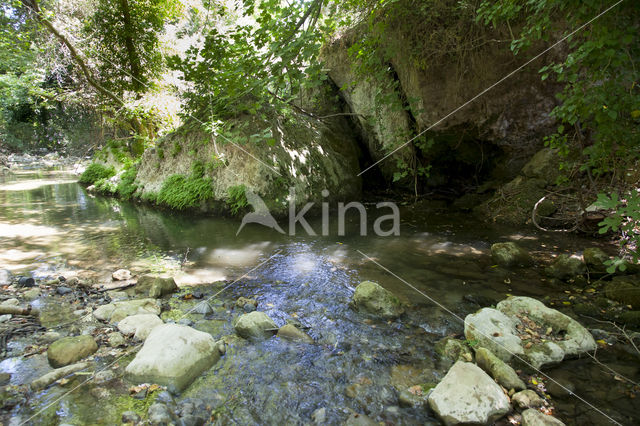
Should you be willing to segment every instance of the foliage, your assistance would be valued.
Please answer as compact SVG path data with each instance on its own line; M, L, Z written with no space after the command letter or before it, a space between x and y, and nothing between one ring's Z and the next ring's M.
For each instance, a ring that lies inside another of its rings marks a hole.
M637 262L640 258L640 194L636 191L631 191L623 198L619 198L619 195L615 192L610 195L600 194L598 196L597 207L605 209L614 211L600 223L601 227L599 231L602 234L611 231L621 234L620 244L623 253L630 255L633 262ZM623 258L618 257L617 259L607 261L608 266L607 271L613 274L618 267L621 271L626 270L626 263Z
M95 188L97 192L107 195L114 195L117 191L117 187L115 183L111 182L109 178L101 178L95 182Z
M144 92L150 79L159 75L163 60L159 44L159 34L163 31L165 22L176 17L180 3L175 0L97 0L94 13L85 24L85 32L93 38L89 54L98 60L101 79L110 87L120 93L127 91Z
M286 4L278 0L242 0L241 5L242 18L230 25L205 26L205 41L202 47L192 46L184 58L175 55L170 62L172 67L183 72L185 80L194 83L187 96L189 110L195 112L207 111L206 115L213 120L226 118L244 113L259 114L269 105L283 110L289 108L291 102L304 90L319 86L326 78L317 59L320 45L331 29L322 13L325 0L303 0Z
M186 176L179 174L175 174L170 176L164 181L160 191L157 196L156 203L161 205L165 205L176 210L182 210L199 207L204 202L214 197L211 178L194 175Z
M115 170L112 166L108 167L99 163L91 163L82 174L79 179L79 183L86 185L93 185L98 181L102 179L108 179L115 175Z
M135 185L135 180L137 176L137 170L135 166L131 166L122 173L120 180L117 186L116 191L119 197L125 200L127 200L131 198L137 189L137 185Z
M628 186L625 177L628 169L634 167L640 159L640 93L637 64L640 59L640 5L636 2L623 2L605 12L613 3L597 1L561 0L528 0L520 3L508 0L482 1L478 11L478 19L487 24L516 22L523 29L512 39L511 48L515 54L530 47L537 41L549 42L569 34L589 22L588 26L567 38L568 54L540 68L542 80L552 77L564 87L557 97L561 102L550 114L560 122L556 133L547 138L546 144L557 149L561 155L579 159L581 165L580 170L588 175L593 183L593 177L607 176L608 184ZM640 236L636 231L637 222L640 217L635 202L637 195L633 189L625 201L619 201L617 195L607 196L600 193L599 202L616 211L614 215L601 222L601 232L618 231L623 232L623 245L639 247ZM615 264L622 265L619 258ZM591 22L600 13L604 14ZM637 261L637 250L633 257Z
M228 196L226 202L229 207L232 214L236 215L243 209L248 205L248 201L246 197L246 189L245 185L237 185L228 188L227 194Z

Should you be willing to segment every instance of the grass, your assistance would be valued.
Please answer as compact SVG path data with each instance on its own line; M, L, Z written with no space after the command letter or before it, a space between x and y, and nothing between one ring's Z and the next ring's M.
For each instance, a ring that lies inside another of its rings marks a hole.
M156 203L164 205L176 210L182 210L199 207L205 201L214 197L211 178L195 175L186 176L179 174L175 174L170 176L164 181L161 189L157 196Z
M121 175L120 180L117 186L116 191L119 196L123 199L127 200L131 198L137 189L137 185L134 184L137 174L137 170L133 165Z
M228 197L226 202L229 207L232 214L236 215L249 204L246 197L246 187L243 185L236 185L228 188Z

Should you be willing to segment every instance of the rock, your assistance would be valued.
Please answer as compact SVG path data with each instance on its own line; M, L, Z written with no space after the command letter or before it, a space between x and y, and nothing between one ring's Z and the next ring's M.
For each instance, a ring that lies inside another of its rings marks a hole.
M545 269L545 272L550 276L565 281L574 278L587 272L586 266L580 258L572 256L571 257L563 253L562 255L558 256L550 267Z
M640 309L635 311L628 311L623 313L618 316L618 322L620 322L627 326L634 328L640 328Z
M467 424L488 424L498 419L510 411L509 401L499 385L494 382L486 373L474 364L457 361L442 380L433 390L428 398L429 406L446 425Z
M459 360L469 362L473 361L473 354L469 346L463 341L450 336L447 336L435 343L435 351L442 359L451 363L451 364Z
M320 407L322 408L317 409L313 412L311 416L313 423L317 425L321 425L325 424L326 420L326 408L324 407Z
M544 405L544 399L539 396L535 391L528 389L515 393L512 397L512 401L517 404L518 407L522 409L525 408L533 408L540 407Z
M559 169L560 157L555 149L545 148L537 152L522 169L521 173L528 178L544 179L548 184L553 184L559 174Z
M129 280L133 277L130 271L125 269L120 269L112 273L112 279L115 281L122 281Z
M129 295L124 291L117 291L111 290L113 291L107 291L107 293L110 298L112 302L125 300L129 299Z
M521 426L564 426L564 423L552 416L546 415L535 409L529 409L525 410L522 414L522 419Z
M620 276L615 278L604 287L604 291L607 298L625 304L629 304L635 307L640 307L640 276Z
M159 403L154 403L149 407L148 414L148 420L151 425L158 425L167 426L172 424L172 419L171 412L165 404Z
M405 312L399 299L393 294L376 283L369 281L364 281L356 287L352 300L353 307L358 310L362 310L386 319L390 319L397 318Z
M2 372L1 374L0 372L0 386L4 386L10 383L10 382L12 375L9 373Z
M56 293L60 295L65 295L71 293L73 290L71 288L64 286L60 286L56 288Z
M50 343L60 339L62 338L62 334L58 332L54 331L46 331L42 336L42 341L46 343Z
M203 302L200 302L195 306L191 312L198 314L207 315L213 313L213 309L210 304L206 301L201 301Z
M526 385L519 377L513 368L497 357L488 349L480 347L476 351L476 364L497 381L502 386L508 390L513 389L518 390L522 390L526 389Z
M271 318L270 318L263 312L255 311L250 313L244 314L235 319L233 324L236 332L238 335L246 339L255 338L266 338L271 337L278 328Z
M153 298L159 298L165 295L175 292L178 288L173 278L160 275L143 275L138 281L134 289L135 293L139 294L143 294Z
M177 324L189 326L193 326L194 324L194 323L191 319L187 318L182 318L177 321Z
M312 344L315 341L307 334L293 325L291 324L287 324L279 328L277 333L277 337L288 340L299 342Z
M148 299L137 299L113 302L99 307L93 312L95 318L102 321L107 321L114 324L129 316L139 314L152 314L159 315L161 312L160 304L154 299L146 298Z
M422 407L426 406L428 398L426 393L424 393L420 390L419 392L413 392L409 389L405 389L399 393L398 397L398 401L400 406L409 407Z
M111 381L115 379L116 375L113 370L107 369L108 370L103 370L96 373L94 377L93 382L97 384L103 384Z
M152 329L165 323L156 315L152 314L139 314L135 315L129 316L118 322L117 326L119 331L125 335L129 336L133 335L136 340L145 340L152 330Z
M13 277L10 271L9 271L5 269L1 269L0 272L0 286L10 285L12 281Z
M122 413L122 415L121 419L122 423L133 423L134 425L140 422L141 421L141 417L134 411L127 411Z
M20 303L18 299L14 298L10 298L3 301L0 305L5 306L20 306Z
M379 426L379 424L367 416L363 414L356 413L352 413L348 418L344 424L344 426Z
M39 296L40 298L41 293L40 289L36 287L37 288L32 288L28 290L26 290L23 294L24 299L30 301L37 299Z
M235 305L238 308L245 308L245 305L249 304L255 306L253 307L257 308L258 304L257 300L243 297L241 297L236 300Z
M47 351L47 357L50 365L55 368L59 368L73 363L89 356L97 351L98 347L93 337L85 335L74 337L66 337L58 340L51 344Z
M605 272L607 267L604 262L610 259L610 258L605 252L598 248L588 248L583 251L583 260L590 272L598 272L602 273Z
M18 277L18 287L33 287L35 286L35 282L34 278L21 276L22 277Z
M528 252L513 242L506 242L502 243L496 243L491 246L491 254L493 262L505 268L528 266L533 265L533 260Z
M12 316L11 314L6 314L4 315L0 315L0 323L3 323L8 321L11 320Z
M469 340L477 340L477 347L485 347L503 361L521 363L521 358L524 362L524 366L530 366L536 370L545 365L556 364L566 357L573 357L596 349L596 343L589 331L576 321L556 310L547 307L540 301L526 297L510 297L497 304L496 309L484 308L474 314L468 315L465 319L465 337ZM551 328L556 339L542 339L538 342L528 345L520 339L515 326L521 324L524 315L544 330Z
M546 383L546 387L548 392L552 397L561 399L570 397L575 390L575 385L571 381L567 372L560 370L549 374L550 378Z
M248 303L243 306L243 308L244 312L249 313L254 311L257 309L256 306L250 303Z
M210 334L198 331L189 327L173 324L165 324L154 328L146 339L142 348L125 370L126 377L136 383L155 383L166 386L168 390L174 393L178 393L186 388L192 381L218 361L220 357L218 346Z

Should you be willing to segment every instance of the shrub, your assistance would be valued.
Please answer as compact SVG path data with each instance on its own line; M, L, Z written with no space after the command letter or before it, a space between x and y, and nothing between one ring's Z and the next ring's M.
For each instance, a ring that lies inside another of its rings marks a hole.
M116 192L117 188L116 184L110 181L109 178L103 178L95 182L95 187L97 192L107 195L112 195Z
M137 189L137 185L134 183L137 176L137 169L132 166L121 175L120 180L117 186L116 191L121 198L126 200L130 199Z
M108 179L115 175L115 169L112 167L108 167L98 163L91 163L83 173L80 177L79 181L80 183L88 186L94 184L98 181L102 179Z
M176 174L169 177L165 180L159 193L156 202L177 210L181 210L198 207L204 201L214 197L211 179L199 176L187 176Z

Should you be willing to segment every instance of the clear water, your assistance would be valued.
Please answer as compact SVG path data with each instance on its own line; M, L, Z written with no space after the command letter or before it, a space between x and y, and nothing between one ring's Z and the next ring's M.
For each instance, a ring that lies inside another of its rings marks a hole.
M563 296L563 290L548 286L540 267L511 272L493 266L488 253L492 242L515 240L528 249L543 264L552 254L577 252L596 243L570 235L553 235L481 223L468 215L442 210L427 202L403 207L400 237L359 236L357 216L349 217L346 236L337 236L337 217L332 217L330 236L286 236L258 225L247 225L237 237L238 219L198 217L161 211L140 205L89 195L65 172L27 172L0 179L0 268L41 277L76 274L100 282L107 282L113 269L128 268L136 272L155 271L172 273L181 287L196 285L207 297L220 290L217 280L238 281L213 299L214 313L206 317L194 317L197 328L211 332L216 338L232 334L233 301L240 296L257 298L260 308L280 326L293 317L302 323L317 343L313 345L291 343L275 338L256 343L233 338L227 353L218 364L189 388L180 398L203 398L217 408L219 424L309 424L313 411L325 406L328 424L342 424L352 410L392 424L422 424L436 421L427 409L400 408L393 417L389 408L398 405L396 381L437 382L446 372L446 366L438 363L433 352L434 343L444 336L462 334L460 318L509 294L531 296L552 301ZM590 359L568 361L556 370L569 377L578 394L624 424L638 423L638 403L627 396L631 385L615 379ZM71 393L31 423L111 424L119 420L118 389L109 390L111 396L102 402L99 416L93 408L97 397L82 391ZM354 287L363 280L375 280L409 304L408 313L399 320L386 322L353 311L348 305ZM606 420L574 397L555 401L557 416L568 424L607 424ZM47 371L39 356L26 359L12 358L0 362L0 369L14 373L12 384L27 383L36 372ZM34 396L29 403L15 409L11 415L23 420L69 389L53 387ZM606 353L600 358L638 384L640 377L635 359ZM186 311L192 304L172 298L171 305ZM320 218L309 220L316 233L321 230ZM367 259L365 255L384 266L386 270ZM426 295L419 294L402 279ZM68 318L68 309L60 318Z

